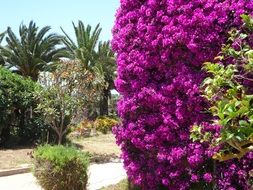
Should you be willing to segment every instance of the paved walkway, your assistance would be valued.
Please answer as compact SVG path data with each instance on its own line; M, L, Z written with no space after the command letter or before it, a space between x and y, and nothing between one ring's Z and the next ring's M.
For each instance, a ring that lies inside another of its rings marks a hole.
M98 190L102 187L107 186L113 184L115 184L126 177L126 174L124 169L122 163L107 163L105 164L94 164L90 166L89 171L89 183L88 190ZM36 182L36 180L32 174L30 173L25 173L27 174L22 174L4 177L0 177L0 190L42 190Z

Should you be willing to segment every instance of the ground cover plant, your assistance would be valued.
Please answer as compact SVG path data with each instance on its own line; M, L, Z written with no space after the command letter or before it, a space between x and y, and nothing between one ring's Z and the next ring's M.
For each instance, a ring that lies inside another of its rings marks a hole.
M211 116L207 111L209 104L201 95L199 87L206 75L205 71L201 70L203 62L212 61L228 38L228 33L232 28L242 26L241 14L253 12L253 2L248 0L244 1L240 0L224 0L220 1L210 0L179 1L169 0L148 0L142 1L122 0L121 5L116 15L116 20L113 32L114 37L112 43L113 48L117 54L118 74L116 82L117 89L123 96L118 104L118 108L122 123L114 131L123 153L124 164L130 180L139 185L145 190L166 189L175 190L194 189L217 189L222 190L233 189L242 189L247 190L251 189L247 172L248 168L252 168L251 155L246 155L242 159L219 163L212 160L213 153L205 143L193 142L190 138L190 129L193 124L211 120Z

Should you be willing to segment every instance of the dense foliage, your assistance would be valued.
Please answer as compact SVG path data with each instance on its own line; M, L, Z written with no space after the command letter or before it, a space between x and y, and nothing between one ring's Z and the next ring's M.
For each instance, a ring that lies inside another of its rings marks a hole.
M219 146L220 146L219 152L215 153L214 158L223 161L235 158L239 159L249 152L253 150L253 93L252 89L253 81L253 51L250 43L252 43L253 25L253 18L247 15L242 15L245 24L239 29L233 29L229 32L230 36L228 42L223 46L222 51L216 59L216 63L205 63L204 68L210 75L203 82L202 86L203 92L203 96L210 102L210 106L209 110L214 117L213 128L216 128L217 134L205 131L205 126L193 126L191 137L195 140L200 140L204 142L209 142L213 148Z
M34 113L34 109L36 106L36 102L33 96L36 88L39 88L39 85L29 79L26 79L0 66L0 145L6 145L10 143L22 144L23 143L33 143L37 141L45 140L48 127L40 116L40 114Z
M118 91L122 94L122 98L118 105L119 113L123 123L115 129L118 144L122 147L125 168L130 178L134 183L141 185L143 189L168 189L172 190L195 189L208 189L231 190L239 189L250 190L247 171L252 168L252 154L244 157L239 161L235 160L224 163L216 163L216 171L213 171L214 162L210 159L213 152L209 150L207 145L190 141L190 128L195 123L201 123L209 119L210 115L204 111L209 105L200 94L199 87L205 76L205 72L201 71L202 62L212 61L220 50L222 45L227 40L227 32L233 27L240 26L241 22L240 14L253 12L253 2L249 0L195 0L191 1L157 0L121 0L121 6L117 13L115 26L113 31L114 37L112 44L117 54L118 76L116 83Z
M42 188L46 190L86 190L87 188L88 175L87 172L89 161L88 155L74 148L61 146L56 146L44 145L46 146L41 146L37 148L33 154L34 158L34 174Z

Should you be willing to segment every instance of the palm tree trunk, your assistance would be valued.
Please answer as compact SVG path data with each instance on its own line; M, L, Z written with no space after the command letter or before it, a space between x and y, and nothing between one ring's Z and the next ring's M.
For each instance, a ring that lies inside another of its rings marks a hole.
M99 108L100 106L100 114L101 116L106 115L108 115L109 111L109 109L108 102L110 94L110 90L108 89L104 89L102 93L102 97L101 98Z

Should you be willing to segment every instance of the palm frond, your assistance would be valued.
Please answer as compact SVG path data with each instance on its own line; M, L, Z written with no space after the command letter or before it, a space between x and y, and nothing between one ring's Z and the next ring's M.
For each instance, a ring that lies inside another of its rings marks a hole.
M6 63L11 67L15 67L22 75L26 76L30 76L33 80L37 80L39 72L44 70L46 66L56 58L58 53L62 51L62 49L57 47L61 42L61 37L56 34L48 34L50 27L46 26L39 30L39 27L36 26L35 22L31 21L27 27L22 22L19 28L19 37L16 36L9 26L6 33L7 34L6 39L7 45L1 49L1 53Z
M92 28L90 25L85 26L83 22L79 20L77 24L77 26L73 21L72 23L75 34L75 43L65 31L61 28L65 36L64 40L63 38L63 43L64 43L69 52L68 58L76 59L80 60L83 65L84 68L87 69L91 70L91 68L95 65L96 53L96 49L101 31L103 29L101 29L99 24L98 24L93 31Z
M0 33L0 44L1 44L5 36L6 32L2 32L4 33Z

